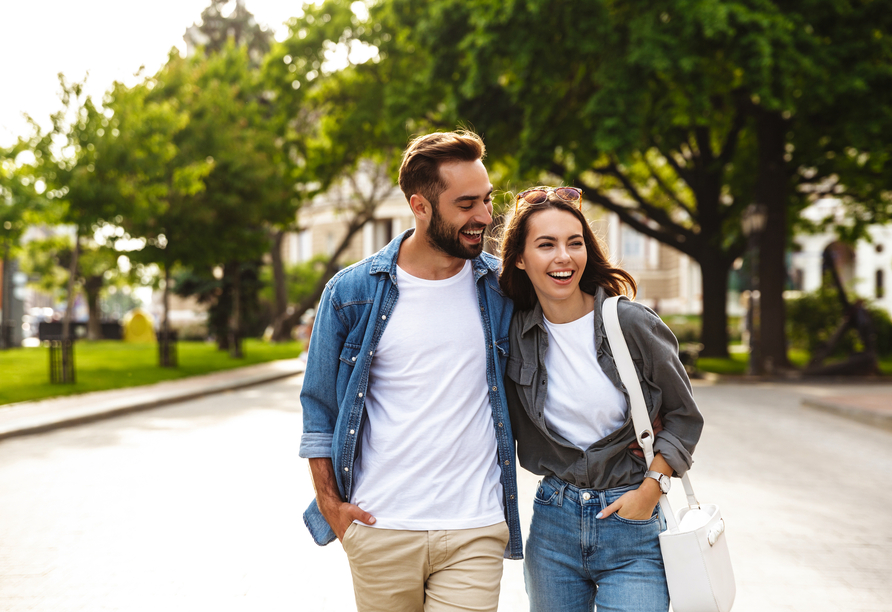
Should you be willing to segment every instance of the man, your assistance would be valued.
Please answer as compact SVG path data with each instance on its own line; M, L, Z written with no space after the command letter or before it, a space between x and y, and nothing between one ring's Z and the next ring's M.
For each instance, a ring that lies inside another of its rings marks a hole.
M416 229L403 233L375 255L338 273L328 284L319 304L301 397L305 424L299 454L309 459L317 497L303 517L318 545L340 539L349 559L359 612L394 611L497 610L503 557L520 559L522 550L517 504L514 448L502 380L512 306L498 288L498 260L483 251L484 232L492 220L492 187L482 160L486 149L477 134L463 131L431 134L412 140L404 154L398 180L416 220Z

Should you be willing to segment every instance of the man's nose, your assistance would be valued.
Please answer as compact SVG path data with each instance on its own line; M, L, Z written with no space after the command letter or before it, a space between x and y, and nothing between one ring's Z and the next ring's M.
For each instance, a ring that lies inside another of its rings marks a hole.
M492 214L492 210L491 206L484 203L482 206L482 210L478 210L474 219L485 225L490 225L493 220Z

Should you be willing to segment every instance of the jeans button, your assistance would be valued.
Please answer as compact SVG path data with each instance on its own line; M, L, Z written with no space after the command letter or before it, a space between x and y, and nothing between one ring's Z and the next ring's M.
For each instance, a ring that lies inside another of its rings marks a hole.
M591 499L591 495L589 492L585 492L584 494L583 492L582 498L587 501Z

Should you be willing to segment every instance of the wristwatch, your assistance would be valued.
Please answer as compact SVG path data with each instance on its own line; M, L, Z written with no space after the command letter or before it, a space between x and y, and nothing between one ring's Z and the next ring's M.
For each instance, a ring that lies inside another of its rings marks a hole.
M655 479L658 483L662 494L666 494L670 491L671 485L671 481L670 477L666 475L656 471L647 471L644 477Z

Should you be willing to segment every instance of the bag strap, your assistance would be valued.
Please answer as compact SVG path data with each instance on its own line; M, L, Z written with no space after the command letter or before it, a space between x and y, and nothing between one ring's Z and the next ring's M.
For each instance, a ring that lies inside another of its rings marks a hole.
M638 376L619 321L617 305L620 299L629 299L622 295L608 298L603 302L602 315L608 340L619 375L629 395L631 408L631 414L637 440L645 454L646 464L649 468L654 458L653 446L654 436L651 420L649 416ZM666 495L660 497L660 504L670 529L677 528L676 520ZM681 478L690 507L700 507L687 473Z

